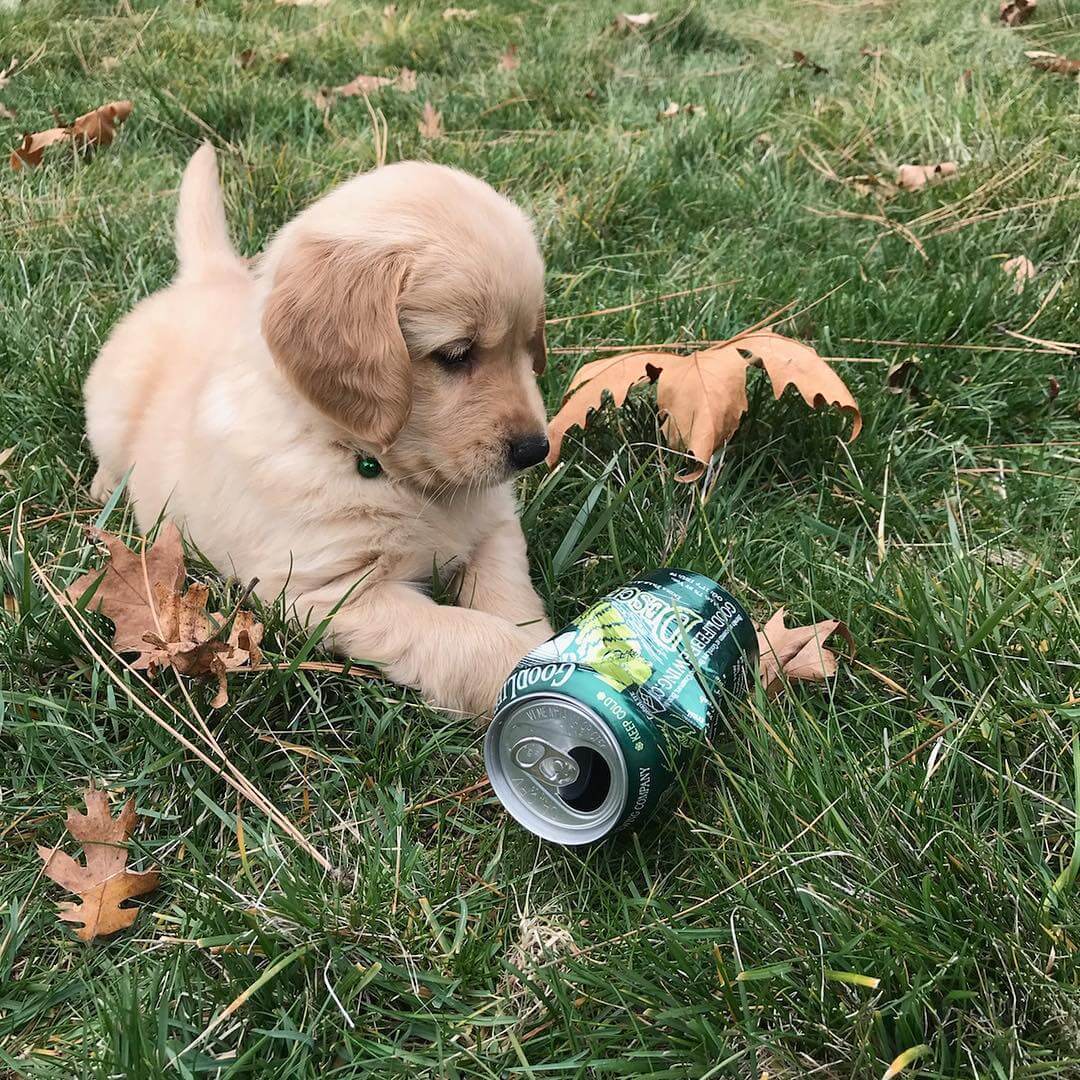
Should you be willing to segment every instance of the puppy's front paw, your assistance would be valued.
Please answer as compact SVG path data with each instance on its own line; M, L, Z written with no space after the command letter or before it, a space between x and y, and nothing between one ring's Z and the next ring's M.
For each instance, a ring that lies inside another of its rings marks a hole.
M427 699L435 706L457 713L476 717L482 725L490 721L500 690L513 669L525 654L537 644L533 634L517 631L508 635L498 649L477 655L471 669L444 673L439 686L430 685L424 688Z
M90 491L91 498L96 502L103 504L107 502L119 481L103 467L99 467L92 481Z

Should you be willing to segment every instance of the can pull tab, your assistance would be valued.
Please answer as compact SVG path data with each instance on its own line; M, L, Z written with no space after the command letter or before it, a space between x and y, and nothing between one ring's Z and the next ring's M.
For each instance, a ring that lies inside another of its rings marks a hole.
M533 775L546 785L561 788L574 783L578 778L580 771L578 763L541 739L530 737L521 740L513 746L511 753L512 759L517 766Z

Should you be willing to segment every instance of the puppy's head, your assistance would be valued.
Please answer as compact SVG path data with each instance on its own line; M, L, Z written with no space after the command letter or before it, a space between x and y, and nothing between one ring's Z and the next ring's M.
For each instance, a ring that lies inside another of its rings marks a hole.
M277 365L300 392L363 447L375 451L390 477L426 491L442 493L494 484L543 459L547 451L543 403L534 376L544 368L543 265L529 223L514 206L481 181L446 167L404 162L360 176L316 203L282 230L269 249L263 269L270 282L262 317L262 331Z

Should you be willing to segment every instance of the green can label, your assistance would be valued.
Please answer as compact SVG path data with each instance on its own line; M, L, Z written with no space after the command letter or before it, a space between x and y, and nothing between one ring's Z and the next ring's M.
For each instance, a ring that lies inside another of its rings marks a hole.
M747 696L757 658L757 636L748 614L729 593L704 575L678 570L660 570L642 576L602 598L557 635L531 652L508 678L496 706L495 717L533 695L557 693L591 710L610 730L621 749L627 768L627 794L616 829L637 825L654 813L666 794L674 790L681 765L719 717L726 695Z

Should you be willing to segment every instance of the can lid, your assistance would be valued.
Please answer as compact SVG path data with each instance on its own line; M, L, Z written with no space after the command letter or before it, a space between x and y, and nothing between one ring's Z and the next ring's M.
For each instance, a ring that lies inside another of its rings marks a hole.
M611 730L595 712L567 696L545 692L517 699L495 717L485 739L485 761L492 788L508 812L524 827L543 838L566 844L583 844L600 838L612 831L624 813L628 787L626 763L621 749Z

